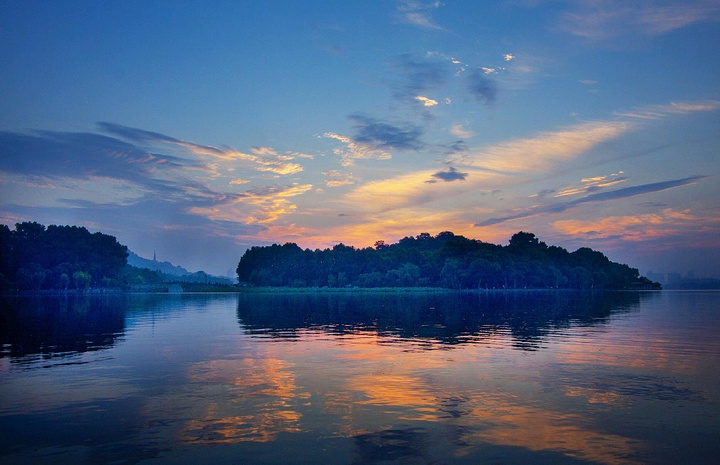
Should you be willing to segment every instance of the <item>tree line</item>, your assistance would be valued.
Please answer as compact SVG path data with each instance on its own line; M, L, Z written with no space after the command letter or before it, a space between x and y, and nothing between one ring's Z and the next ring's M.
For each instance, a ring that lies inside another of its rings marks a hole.
M90 287L116 287L126 282L125 277L127 261L127 247L118 243L115 237L98 232L90 233L85 227L51 225L46 227L36 222L17 223L14 230L5 225L0 225L0 288L29 290L52 289L62 290L73 289L86 289Z
M322 250L303 249L294 243L251 247L241 258L236 269L239 282L255 286L302 287L439 287L455 289L509 289L532 288L613 289L643 288L659 289L660 285L640 276L637 269L611 261L602 253L585 247L572 252L560 247L547 245L531 233L522 231L513 235L507 246L491 244L446 232L433 236L426 232L414 237L406 237L393 245L378 241L374 247L358 248L341 244Z

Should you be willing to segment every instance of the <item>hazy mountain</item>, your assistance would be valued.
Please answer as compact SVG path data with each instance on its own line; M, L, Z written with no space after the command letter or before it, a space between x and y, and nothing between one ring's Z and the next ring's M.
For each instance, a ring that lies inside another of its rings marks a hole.
M176 266L169 262L168 261L160 262L156 260L147 259L139 256L128 249L128 253L127 264L140 268L144 268L170 275L177 276L184 276L193 274L181 266Z
M177 266L167 261L160 262L155 259L147 259L139 256L132 251L128 251L127 263L132 266L158 271L166 276L165 281L173 281L192 282L233 284L235 281L227 277L222 277L210 275L203 271L191 272L180 266Z

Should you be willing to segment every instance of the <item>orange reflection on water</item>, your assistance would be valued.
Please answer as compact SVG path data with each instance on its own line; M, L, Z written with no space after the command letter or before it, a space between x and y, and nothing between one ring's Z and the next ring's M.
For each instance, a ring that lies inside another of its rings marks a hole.
M264 442L274 441L280 433L299 432L301 415L297 410L294 402L309 398L309 393L298 392L291 363L275 358L247 358L238 360L214 360L193 366L189 374L190 379L194 385L205 386L203 395L197 396L200 402L208 402L203 411L185 424L180 435L182 440L186 442L206 444L217 444L241 442L245 441Z
M576 415L565 414L535 407L514 404L501 396L487 396L480 405L472 409L469 418L489 424L488 428L479 429L462 437L463 442L473 443L480 441L497 445L522 447L532 451L554 451L572 457L610 465L635 465L640 463L632 458L641 445L638 441L618 435L605 433L581 427L582 419Z
M648 369L681 374L693 374L696 368L690 361L691 357L683 357L684 347L678 347L675 341L635 333L631 335L625 334L615 335L605 334L599 339L591 343L593 347L589 347L587 343L569 342L563 344L560 361L569 364L595 366L599 365L613 367L644 369Z
M270 442L276 440L279 433L300 432L299 422L301 417L299 413L291 410L279 410L271 409L253 414L223 417L215 417L215 408L210 408L204 419L191 419L181 431L181 441L197 444L229 444L248 441L255 442Z
M396 420L462 426L458 443L467 445L458 454L469 454L475 446L483 444L519 447L536 452L542 451L559 453L569 457L610 465L633 465L639 463L634 457L643 446L640 442L626 437L601 431L586 423L580 415L565 413L522 401L525 397L512 395L513 381L504 382L497 379L498 373L482 370L492 367L483 362L488 358L488 349L475 346L471 350L454 352L450 361L447 355L437 352L403 353L403 364L392 364L394 348L367 341L362 343L346 346L347 351L337 357L361 361L369 365L370 370L347 378L344 385L345 393L332 396L332 411L352 412L361 407L380 409L379 413L394 415ZM584 396L589 403L617 403L623 401L620 395L579 388L565 392L569 397ZM457 376L465 377L470 386L482 385L488 386L483 391L454 385L461 380ZM354 432L374 429L372 424L360 424L355 418ZM448 367L464 365L468 371L454 372L454 377L448 377Z
M377 405L387 407L397 407L412 408L413 415L405 414L399 418L404 419L412 419L416 420L427 419L437 419L437 398L421 379L405 375L382 375L368 375L358 376L348 380L348 389L362 393L366 399L357 402L357 404ZM417 417L415 411L422 416Z

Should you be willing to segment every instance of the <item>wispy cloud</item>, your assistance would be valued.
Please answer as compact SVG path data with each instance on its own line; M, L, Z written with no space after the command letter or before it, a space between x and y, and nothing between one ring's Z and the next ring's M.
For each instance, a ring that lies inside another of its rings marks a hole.
M661 5L645 2L627 2L620 0L612 0L600 2L589 0L576 2L571 10L562 15L561 28L574 35L594 40L604 40L630 36L658 36L700 22L720 22L720 4L712 0L686 1L671 1Z
M554 197L564 197L585 194L596 191L600 189L605 188L621 183L626 182L629 178L620 175L624 174L622 171L612 174L608 176L606 175L582 179L580 186L573 186L565 188L555 193Z
M399 0L397 10L398 15L402 22L428 29L442 30L443 28L434 21L432 17L433 12L442 5L439 1L431 2L423 2L415 0Z
M47 178L86 179L103 177L126 181L162 196L180 195L190 186L203 190L203 186L187 175L187 172L208 171L208 167L202 162L177 155L152 153L139 147L112 137L88 133L72 133L44 131L26 134L10 132L0 132L0 171L31 176L43 176Z
M556 221L551 224L557 232L568 236L585 238L589 240L608 239L637 242L652 241L662 237L677 236L686 236L690 229L696 234L715 231L720 221L720 217L711 218L697 216L690 210L678 210L670 208L666 208L658 212L639 215L616 215L588 221L568 219Z
M420 170L398 175L385 179L368 182L357 186L340 200L340 205L346 205L349 211L381 213L405 209L411 209L432 204L439 209L449 209L438 205L448 199L452 199L452 210L468 211L464 209L469 205L477 205L478 196L489 193L492 188L501 179L505 180L505 176L485 171L471 170L460 172L452 167L445 171L429 170Z
M357 159L366 159L387 160L392 157L390 153L374 146L370 144L358 142L347 136L331 132L327 132L320 137L336 140L344 144L344 148L337 148L333 149L333 153L340 157L342 166L352 166Z
M237 195L227 197L223 200L208 206L192 206L187 209L189 213L201 216L214 221L222 221L249 224L268 224L276 221L282 216L295 212L297 208L291 199L306 193L312 189L312 184L293 184L285 186L276 185L254 188Z
M526 173L539 172L558 162L567 161L603 142L616 138L633 128L632 123L617 121L601 121L584 123L557 131L542 132L533 137L511 141L484 148L471 150L462 154L452 155L447 158L447 162L457 165L468 166L509 173Z
M299 164L289 162L296 157L307 158L313 157L310 155L294 152L283 154L277 153L274 149L267 147L257 147L251 148L251 153L244 153L232 148L219 148L211 146L198 144L173 138L159 133L124 126L111 123L104 122L98 124L103 131L113 134L135 143L142 144L160 143L182 148L197 156L229 162L247 161L253 163L258 171L272 173L278 175L291 175L303 171L303 167Z
M513 220L551 213L560 213L585 203L611 201L662 191L691 184L706 178L698 175L685 178L635 186L609 191L596 193L571 201L541 205L532 207L517 213L510 214L506 216L495 217L487 219L476 224L476 226L489 226L498 224Z
M631 119L650 120L658 120L672 115L685 114L704 111L714 111L720 109L720 100L705 100L702 101L671 102L665 105L653 105L643 106L627 111L620 111L614 112L615 116Z
M354 184L355 182L352 176L340 171L336 170L330 170L322 173L326 178L326 186L330 188L336 187L340 187Z
M462 139L468 139L474 137L474 132L465 128L462 124L455 124L450 127L449 132L453 135Z

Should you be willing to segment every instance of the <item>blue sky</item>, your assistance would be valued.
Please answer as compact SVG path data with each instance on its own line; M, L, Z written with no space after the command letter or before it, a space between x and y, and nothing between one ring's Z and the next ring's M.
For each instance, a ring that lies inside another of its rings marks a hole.
M81 225L110 234L139 254L218 274L232 270L248 246L296 241L303 248L328 248L340 242L360 247L422 233L451 232L502 245L518 230L534 232L541 240L573 250L586 245L645 272L695 271L698 276L720 276L720 1L539 1L383 1L153 2L0 2L0 222L12 226L19 221Z

